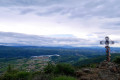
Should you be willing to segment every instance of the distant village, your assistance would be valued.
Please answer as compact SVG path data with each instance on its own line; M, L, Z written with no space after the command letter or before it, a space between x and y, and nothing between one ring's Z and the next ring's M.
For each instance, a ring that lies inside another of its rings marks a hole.
M27 67L26 65L26 69L29 73L29 71L38 71L40 68L42 70L48 63L49 62L51 61L51 57L54 56L61 56L56 54L54 55L45 55L37 56L33 56L29 59L31 60L29 60L25 63L29 65Z
M31 59L36 60L41 60L46 61L50 61L52 56L61 56L57 54L54 55L46 55L36 56L32 56Z

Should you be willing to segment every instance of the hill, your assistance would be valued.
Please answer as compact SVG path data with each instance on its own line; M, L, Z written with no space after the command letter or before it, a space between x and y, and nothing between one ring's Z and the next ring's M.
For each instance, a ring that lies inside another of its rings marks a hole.
M97 63L98 64L106 59L106 55L101 55L103 56L98 56L94 58L85 59L77 62L72 65L79 66L83 66L91 64L93 64ZM115 57L120 56L120 54L116 53L112 53L114 54L111 54L111 62Z

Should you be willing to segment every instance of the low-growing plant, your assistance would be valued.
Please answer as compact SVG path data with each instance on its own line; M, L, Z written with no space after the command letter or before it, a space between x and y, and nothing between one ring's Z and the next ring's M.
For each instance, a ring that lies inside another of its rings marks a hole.
M53 80L76 80L76 78L68 76L61 76L53 78Z
M53 80L51 78L54 76L50 74L46 74L42 73L40 74L34 74L36 75L32 76L32 80Z
M97 64L90 64L90 68L96 68L97 66Z

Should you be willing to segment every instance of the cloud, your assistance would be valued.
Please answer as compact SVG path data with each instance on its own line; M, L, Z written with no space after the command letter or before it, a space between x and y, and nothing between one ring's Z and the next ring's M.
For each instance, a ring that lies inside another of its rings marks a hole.
M87 1L83 0L75 0L77 1L69 0L0 0L0 3L1 7L17 7L15 6L20 7L42 7L43 9L47 9L45 13L47 15L49 15L49 13L59 13L61 10L60 6L61 7L65 10L61 13L64 14L68 14L68 13L72 15L70 17L74 18L79 17L94 17L92 16L96 17L94 16L109 17L109 18L116 17L120 17L120 16L119 12L120 14L119 7L120 7L119 3L120 1L118 0L91 0L88 1L88 0ZM53 7L51 9L49 8L45 8L48 7L52 7L50 6L55 6ZM39 14L41 13L42 14L40 11ZM60 7L57 7L58 6Z
M13 1L7 0L0 0L0 3L1 7L23 7L28 8L26 7L31 7L31 9L24 10L24 9L19 11L22 11L19 13L23 13L23 14L27 12L27 13L32 11L33 7L35 8L35 7L37 8L35 12L37 12L36 16L37 15L45 15L47 16L52 14L50 13L58 13L62 15L66 15L69 14L69 17L72 18L78 18L85 17L89 18L94 17L105 17L109 18L120 17L120 16L119 12L120 14L119 7L120 7L119 3L120 1L116 0L112 1L114 0L91 0L87 1L83 0L75 0L77 1L69 0L11 0ZM43 12L41 10L42 7L42 10L46 10Z
M20 14L23 15L34 11L34 9L27 8L29 9L22 9Z
M94 44L89 40L87 40L74 37L63 37L65 36L61 37L54 37L44 36L30 35L23 34L17 33L4 32L0 32L0 36L1 38L0 43L2 43L6 45L10 45L8 44L15 45L15 44L18 45L16 44L27 46L88 46L88 45L90 46L92 44L94 46L98 44L94 43Z
M64 1L65 0L56 0L58 1L54 0L0 0L0 5L3 6L35 6L33 5L38 6L44 6L51 5L56 3L60 3Z
M61 12L65 9L61 7L51 7L46 10L42 12L37 12L36 14L40 16L47 16L51 15L55 13L56 14Z
M42 41L41 42L47 45L53 45L48 42L50 41L57 45L60 44L67 44L68 43L72 45L84 45L82 44L83 42L85 46L87 44L96 45L97 41L102 39L103 38L107 35L110 36L110 37L118 40L117 36L118 37L120 37L119 23L120 19L120 13L119 9L120 5L119 6L120 1L118 0L74 0L76 1L70 0L0 0L0 26L0 31L11 32L15 32L29 34L42 35L46 36L47 35L57 35L57 36L61 34L71 34L77 38L70 37L70 39L66 38L61 38L57 39L52 36L49 38L40 39L38 42ZM22 42L26 44L29 43L22 40L18 42ZM31 43L31 44L35 44L32 40ZM35 37L34 37L37 41L39 39ZM80 44L78 41L82 41L81 42ZM49 39L49 41L46 40Z

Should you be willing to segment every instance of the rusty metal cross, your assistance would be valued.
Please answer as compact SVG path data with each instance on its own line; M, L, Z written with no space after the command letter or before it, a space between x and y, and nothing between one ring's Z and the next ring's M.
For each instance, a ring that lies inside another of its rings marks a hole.
M108 45L113 44L114 44L114 41L111 41L107 35L105 38L105 41L100 41L100 44L103 45L105 44L106 52L106 59L109 63L110 61L110 55L111 57L110 52L110 46Z

